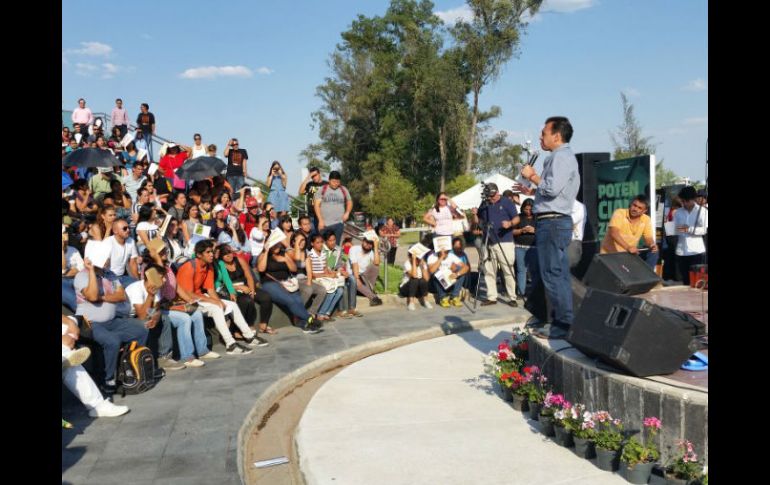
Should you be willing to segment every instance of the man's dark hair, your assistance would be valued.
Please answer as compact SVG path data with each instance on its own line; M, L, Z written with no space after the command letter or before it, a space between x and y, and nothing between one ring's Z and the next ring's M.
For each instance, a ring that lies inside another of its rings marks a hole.
M122 102L124 101L120 98L118 98L114 101L118 102L118 101Z
M332 230L325 230L322 235L325 241L328 241L331 237L332 236L336 236L335 232Z
M148 221L150 218L155 207L154 203L146 203L141 206L138 211L138 222Z
M305 220L310 221L310 217L306 215L303 215L298 218L298 224L302 224L303 220Z
M82 188L87 187L88 187L88 182L86 179L82 178L77 180L72 184L72 189L76 191Z
M179 198L180 195L185 195L184 192L185 191L178 191L174 193L173 198L174 202L176 202Z
M212 201L212 196L209 194L205 194L201 196L201 198L200 203L204 203L207 202L211 203Z
M311 166L308 168L308 172L312 174L314 172L320 172L320 168L316 166Z
M632 202L634 201L638 201L644 204L646 208L649 208L650 204L649 205L649 200L644 194L640 194L633 198Z
M142 187L137 190L137 199L145 192L146 192L150 191L145 187Z
M510 190L505 190L502 195L505 197L509 198L513 197L514 194L512 190L508 189Z
M693 200L697 197L697 192L693 186L686 186L680 190L678 195L680 199L684 201Z
M194 138L196 137L200 137L202 138L200 134L199 133L195 133L193 136Z
M310 242L311 244L320 239L321 240L323 241L324 239L322 235L317 233L315 233L310 236Z
M197 256L201 254L207 250L212 248L215 246L215 242L213 240L208 239L197 242L194 248L194 251Z
M551 129L553 134L554 133L558 132L561 136L562 141L565 143L569 143L573 135L573 128L567 117L555 116L555 117L551 117L546 120L546 125L549 123L553 123Z
M85 99L83 98L79 98L78 100L78 104L80 101L84 101L85 103Z
M200 194L199 190L195 189L191 189L188 194L189 197L198 196L200 196Z
M341 180L341 176L339 172L339 171L334 170L329 173L329 180L333 180L331 179L337 180Z
M149 110L149 105L146 103L141 103L141 106L147 108L145 109Z

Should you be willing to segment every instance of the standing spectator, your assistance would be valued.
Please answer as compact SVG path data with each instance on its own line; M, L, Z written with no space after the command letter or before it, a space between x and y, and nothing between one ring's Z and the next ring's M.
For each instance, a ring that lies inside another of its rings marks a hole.
M431 303L424 298L429 294L429 290L428 281L430 277L430 273L425 261L408 252L407 259L404 263L404 275L399 286L399 292L401 296L406 297L407 301L407 309L411 311L415 311L415 305L412 299L417 298L421 305L428 309L433 308Z
M127 111L123 107L123 103L122 99L118 98L115 100L116 106L112 109L111 116L111 121L113 128L117 127L119 129L121 140L128 132L128 126L129 124Z
M388 217L385 225L380 228L380 236L387 238L390 244L390 248L387 255L387 264L394 264L397 250L398 242L400 235L400 228L395 223L393 217Z
M272 203L279 217L283 216L289 212L289 200L286 192L287 182L287 176L279 161L273 161L268 175L266 184L270 191L267 200Z
M452 236L454 232L453 222L453 216L461 217L455 203L448 196L445 192L440 192L436 197L435 205L424 215L423 220L428 224L433 227L434 237L448 236Z
M227 181L234 192L239 191L245 184L245 178L248 174L247 170L248 154L246 150L239 147L239 141L235 138L231 138L223 153L228 162L226 174Z
M521 171L521 176L537 186L536 192L527 188L527 195L536 194L533 209L537 222L537 269L533 269L533 290L542 285L545 290L545 295L540 296L542 292L533 292L526 303L545 319L545 296L551 304L554 312L553 323L535 331L541 336L550 339L560 339L565 337L574 319L568 255L567 249L572 239L572 209L580 184L577 160L569 144L573 134L573 128L567 117L551 117L546 120L540 136L541 148L552 153L543 160L542 176L537 174L532 166L526 164Z
M354 246L350 249L349 258L351 265L353 274L356 280L357 288L358 292L369 299L371 306L375 306L382 305L382 300L374 293L374 288L379 272L380 257L379 252L379 240L371 241L367 239L363 239L360 246Z
M304 195L306 199L306 206L307 214L311 217L311 221L314 231L321 232L318 228L318 217L315 211L314 202L316 192L328 182L324 181L319 168L312 165L309 169L308 175L303 181L299 188L298 193L300 196Z
M689 272L691 266L704 263L706 248L703 238L708 226L707 220L708 210L695 202L697 194L693 186L687 186L680 190L678 195L682 202L683 207L678 209L675 214L674 220L678 238L676 249L676 256L684 285L690 285Z
M146 157L148 161L152 161L150 157L149 150L150 150L147 137L146 139L145 136L144 131L141 127L137 127L135 131L135 138L132 142L134 145L137 151L143 150L148 153Z
M91 125L94 121L94 117L92 111L86 107L86 102L82 97L78 101L78 107L73 112L71 116L72 122L79 124L79 132L85 137L88 135L87 126Z
M349 192L341 183L341 177L339 171L332 171L329 175L329 183L321 187L321 189L316 191L314 201L315 212L318 218L318 224L317 228L319 232L324 232L328 229L334 232L337 240L341 240L344 229L344 224L349 218L353 205Z
M533 199L526 199L521 206L522 211L520 217L519 223L514 226L513 233L515 248L515 261L517 285L516 286L517 296L522 298L526 295L527 279L527 271L529 263L532 259L536 257L535 236L535 228L536 222L532 213Z
M194 133L194 144L191 148L192 152L191 153L191 158L196 158L202 156L206 156L208 152L208 149L206 145L202 143L202 136L198 133ZM214 148L214 152L216 151Z
M663 265L663 280L683 281L679 273L676 258L676 249L678 241L678 236L675 232L674 234L665 234L663 240L662 248L664 264ZM678 196L671 197L671 206L666 217L664 222L672 222L677 210L682 207L682 203Z
M138 115L136 123L141 130L146 141L150 161L154 161L152 141L152 137L156 131L156 122L154 114L149 111L149 105L146 103L142 103L140 107L140 114Z
M176 176L175 171L181 167L188 158L192 150L188 147L180 146L174 143L168 145L165 153L161 153L161 157L159 163L159 169L168 180L172 183L172 187L177 190L186 190L186 182Z

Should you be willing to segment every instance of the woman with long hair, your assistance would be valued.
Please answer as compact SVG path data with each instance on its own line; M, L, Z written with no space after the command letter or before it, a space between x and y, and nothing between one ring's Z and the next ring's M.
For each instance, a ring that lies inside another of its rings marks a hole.
M272 301L288 307L291 313L301 322L300 326L305 333L316 333L320 332L320 326L306 310L299 291L296 279L292 281L291 274L297 272L297 267L292 257L285 254L283 245L275 244L261 253L258 259L257 268L261 275L262 287L270 296Z
M85 214L91 214L96 213L99 209L91 193L87 179L82 178L75 181L72 186L74 193L74 197L70 204L70 211L74 213Z
M117 217L128 220L131 214L131 208L132 204L130 196L125 190L120 180L112 180L110 183L111 193L113 197L114 204L117 213Z
M457 210L456 205L445 192L440 192L436 197L435 205L428 211L424 215L423 220L428 224L433 227L434 238L444 236L452 236L454 232L452 220L454 216L461 217L461 215Z
M524 297L526 294L527 272L529 264L533 259L537 257L537 250L535 244L535 231L536 223L534 215L532 211L533 205L533 199L525 199L521 206L520 221L513 229L513 233L515 249L516 289L519 296Z
M91 239L98 241L101 241L112 235L112 225L116 218L116 211L114 207L104 207L98 209L96 215L96 220L91 226L88 232Z
M111 135L107 143L108 146L114 150L118 150L118 148L122 139L120 128L114 125L111 131Z
M198 205L193 204L189 204L185 207L181 227L185 246L188 244L192 236L194 228L196 224L203 224L203 223L200 217L200 210Z
M286 238L281 241L285 248L291 247L291 238L294 233L292 220L289 215L284 215L280 217L278 229L282 231L286 237Z
M240 259L244 260L248 264L251 257L250 245L247 237L237 218L231 217L228 224L226 226L219 234L217 239L220 244L227 244L236 255Z
M150 240L158 237L159 229L156 223L156 208L152 203L148 203L141 206L138 212L138 216L136 229L137 239L137 250L141 253L148 244Z
M289 200L286 192L287 182L287 176L279 161L274 161L271 165L267 178L267 186L270 192L266 201L272 203L279 217L289 212Z
M272 312L272 301L269 295L257 287L250 268L242 259L237 257L231 247L226 244L220 244L217 248L216 279L215 286L220 297L224 299L229 299L236 302L247 324L253 327L259 316L260 323L259 328L261 332L272 333L264 329L270 328L268 322ZM260 311L258 316L255 303L260 305ZM257 340L261 343L265 341L257 336Z

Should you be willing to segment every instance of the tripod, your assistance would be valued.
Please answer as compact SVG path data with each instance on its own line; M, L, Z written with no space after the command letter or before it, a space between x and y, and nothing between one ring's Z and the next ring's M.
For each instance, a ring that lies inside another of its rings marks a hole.
M479 267L479 274L474 295L474 299L473 312L475 313L478 303L478 292L481 280L485 275L486 271L485 266L486 261L491 260L490 249L488 246L490 235L494 227L494 223L487 221L483 223L479 222L479 226L485 230L485 239L482 247L484 250L484 257L480 258ZM495 242L503 256L506 266L511 269L511 275L514 275L514 269L512 264L508 261L506 253L503 249L498 236L495 234ZM480 209L489 207L488 203L485 200ZM516 300L516 295L508 295L514 303ZM506 286L506 292L508 289L506 284Z

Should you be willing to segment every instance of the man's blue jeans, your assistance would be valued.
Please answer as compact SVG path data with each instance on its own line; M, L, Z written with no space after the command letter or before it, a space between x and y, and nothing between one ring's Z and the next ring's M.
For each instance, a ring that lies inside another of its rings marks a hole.
M462 275L456 280L454 284L447 289L444 289L442 285L437 281L435 277L431 277L434 283L437 290L439 300L443 299L447 295L453 298L458 297L461 290L464 286L466 278L466 275Z
M302 301L299 291L289 293L280 283L273 281L264 281L261 288L269 294L273 302L288 307L291 313L300 320L304 321L303 326L307 324L307 321L310 316Z
M339 287L332 293L327 293L324 300L319 309L318 314L320 315L329 316L343 295L344 287Z
M345 282L345 287L343 291L343 296L340 301L340 310L342 311L355 310L357 302L357 282L354 276L351 273L347 278Z
M148 331L143 322L135 318L116 318L110 321L102 323L93 322L92 329L94 340L102 346L104 355L105 375L105 380L109 381L115 378L118 356L121 344L133 341L137 341L139 345L145 345L148 335Z
M572 219L568 216L537 220L536 227L537 271L532 270L533 286L537 286L539 279L542 283L547 297L551 304L554 314L553 323L559 325L571 325L574 320L569 264L567 249L572 239Z
M516 246L515 251L516 285L518 296L522 296L526 295L527 270L529 265L529 259L536 256L536 250L535 246L527 247L522 247Z
M245 180L244 176L234 175L230 175L225 178L232 188L234 194L240 190L245 184Z
M177 341L179 345L180 355L180 360L185 361L195 357L194 352L196 350L199 357L204 355L209 352L204 326L203 313L198 309L191 315L185 312L177 311L162 311L164 324L170 323L173 327L177 329ZM170 329L170 325L166 325Z

